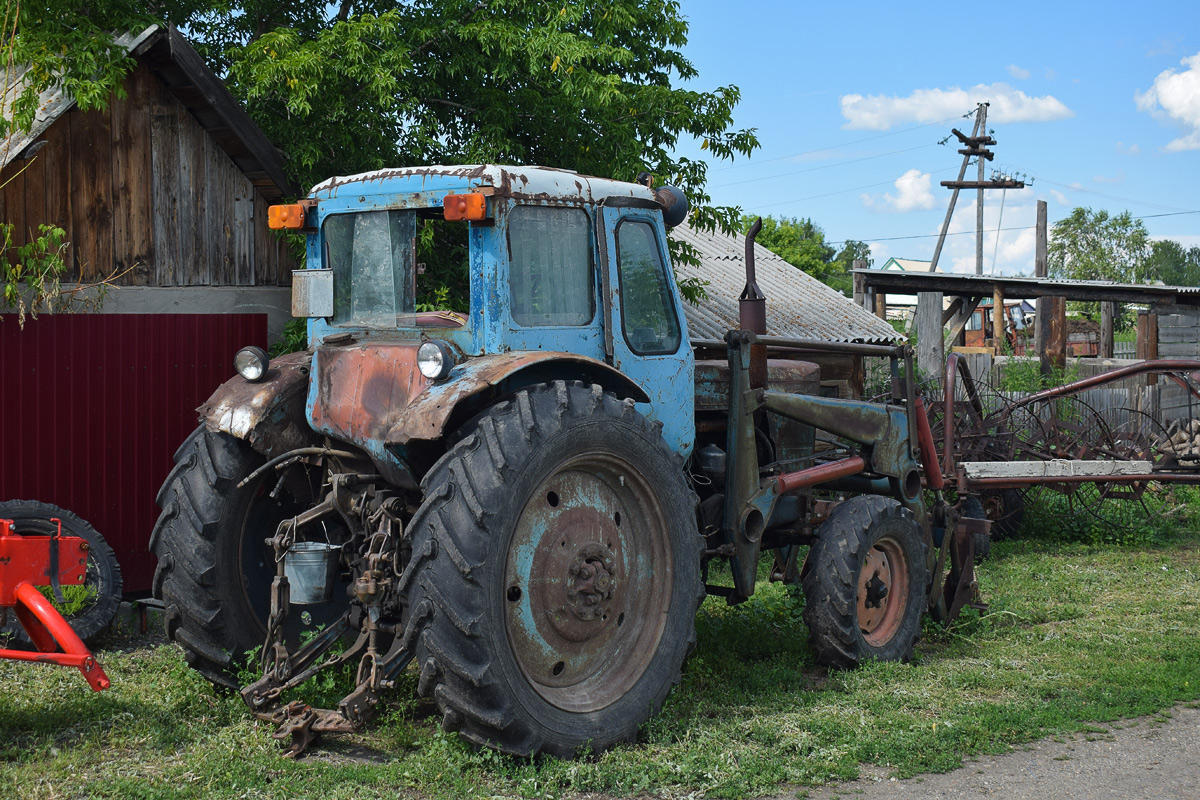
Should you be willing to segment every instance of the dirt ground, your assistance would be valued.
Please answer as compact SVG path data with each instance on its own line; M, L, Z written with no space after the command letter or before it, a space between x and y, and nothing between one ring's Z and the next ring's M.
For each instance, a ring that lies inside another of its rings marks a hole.
M903 780L889 778L887 770L865 765L858 781L777 795L777 800L835 800L869 800L880 797L889 800L933 800L937 798L986 798L1015 800L1051 798L1069 800L1200 800L1200 709L1177 707L1166 716L1148 717L1097 726L1108 733L1077 735L1058 741L1047 739L1003 755L981 757L950 773L918 776Z

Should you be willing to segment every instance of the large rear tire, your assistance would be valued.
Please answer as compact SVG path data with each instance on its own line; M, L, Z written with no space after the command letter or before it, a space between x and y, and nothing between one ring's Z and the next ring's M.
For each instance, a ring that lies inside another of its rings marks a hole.
M910 511L889 497L863 495L854 497L839 505L820 528L801 577L806 599L804 618L809 630L809 640L819 663L849 670L865 660L909 661L921 629L921 621L926 605L928 579L925 546L918 523Z
M296 498L286 490L273 500L268 494L277 478L273 472L260 476L239 490L238 484L265 461L248 444L227 434L210 432L201 424L175 453L175 465L159 492L157 501L162 510L151 537L150 548L158 560L153 582L153 594L164 601L166 633L183 648L186 661L214 684L237 689L237 672L244 663L246 653L264 644L269 607L269 588L275 573L274 553L264 541L275 533L278 523L311 505L312 497ZM326 607L333 605L344 611L345 599L341 603L308 607L310 624L318 624L336 615ZM297 638L303 617L294 609L288 620L290 639ZM318 608L324 613L314 621Z
M51 518L59 518L62 523L62 535L82 538L88 543L87 566L82 594L77 595L78 588L63 586L68 603L65 607L55 603L80 639L89 641L105 630L116 616L122 596L122 577L120 567L110 546L93 526L69 510L51 504L26 500L0 502L0 519L13 520L15 533L37 536L49 536L58 529ZM8 622L0 632L25 645L32 645L28 635L14 614L10 614Z
M443 726L475 744L522 756L549 753L564 758L634 740L639 725L660 709L695 641L695 614L703 593L699 567L702 544L695 523L695 498L658 430L633 408L596 386L558 382L531 388L485 412L428 474L423 483L426 500L411 522L414 558L422 559L410 589L410 612L422 627L416 645L420 694L434 697L443 715Z

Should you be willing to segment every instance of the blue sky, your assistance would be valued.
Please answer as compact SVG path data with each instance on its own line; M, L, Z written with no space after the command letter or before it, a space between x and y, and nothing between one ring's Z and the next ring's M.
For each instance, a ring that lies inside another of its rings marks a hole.
M757 128L762 147L750 159L710 164L709 189L716 203L742 206L747 213L809 217L824 228L830 242L851 238L871 241L876 267L891 257L930 259L951 193L938 182L955 178L961 163L956 144L937 145L955 126L969 135L972 119L961 119L980 100L989 100L988 125L998 142L986 169L1035 179L1027 189L986 193L984 272L1032 273L1036 199L1046 199L1051 225L1078 205L1141 216L1152 236L1200 246L1200 212L1200 198L1200 0L1168 2L1015 2L984 4L974 20L963 5L892 2L825 3L682 1L682 11L691 24L685 52L701 73L694 89L736 84L743 91L734 125ZM969 232L949 237L939 266L956 271L974 271L975 191L961 192L950 230ZM679 150L690 157L705 157L696 142Z

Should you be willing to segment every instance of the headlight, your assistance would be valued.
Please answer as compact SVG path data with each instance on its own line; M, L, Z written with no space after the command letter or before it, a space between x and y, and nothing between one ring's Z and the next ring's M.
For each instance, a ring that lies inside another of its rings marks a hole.
M268 354L261 348L256 346L249 346L241 349L235 354L234 364L236 372L249 382L257 382L263 380L267 373L269 362Z
M435 341L427 341L420 345L417 355L418 368L422 375L433 380L440 380L446 377L454 366L453 354L447 344Z

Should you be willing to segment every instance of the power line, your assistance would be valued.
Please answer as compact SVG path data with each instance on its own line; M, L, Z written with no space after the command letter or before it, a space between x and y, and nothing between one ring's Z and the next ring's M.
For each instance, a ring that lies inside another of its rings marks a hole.
M844 194L882 186L891 186L895 184L895 180L888 180L880 182L816 195L791 199L767 204L755 205L753 209L769 208L784 205ZM920 170L921 174L935 175L952 170L952 167L935 170Z
M1117 196L1079 186L1075 186L1054 181L1040 176L1035 173L1029 173L1034 175L1036 180L1077 192L1081 192L1132 204L1174 212L1180 212L1180 208ZM1181 212L1185 214L1194 212Z
M844 244L848 241L859 241L867 243L917 239L937 237L941 234L927 234L923 235L916 235L833 241L825 242L830 245ZM1193 214L1200 214L1200 209L1196 210L1172 212L1159 214L1137 216L1131 218L1136 220ZM1036 225L1029 225L994 229L997 233L1002 232L1026 230L1036 228ZM948 232L946 236L967 235L974 235L976 231L968 231Z
M711 172L718 172L792 159L837 149L923 129L927 127L942 125L951 121L972 115L974 111L965 114L901 130L820 148L768 159L731 165L711 170Z
M915 147L903 149L875 155L833 163L785 173L781 173L729 183L716 185L711 188L716 189L791 176L860 162L894 155L928 147L937 146L936 144L926 144Z

